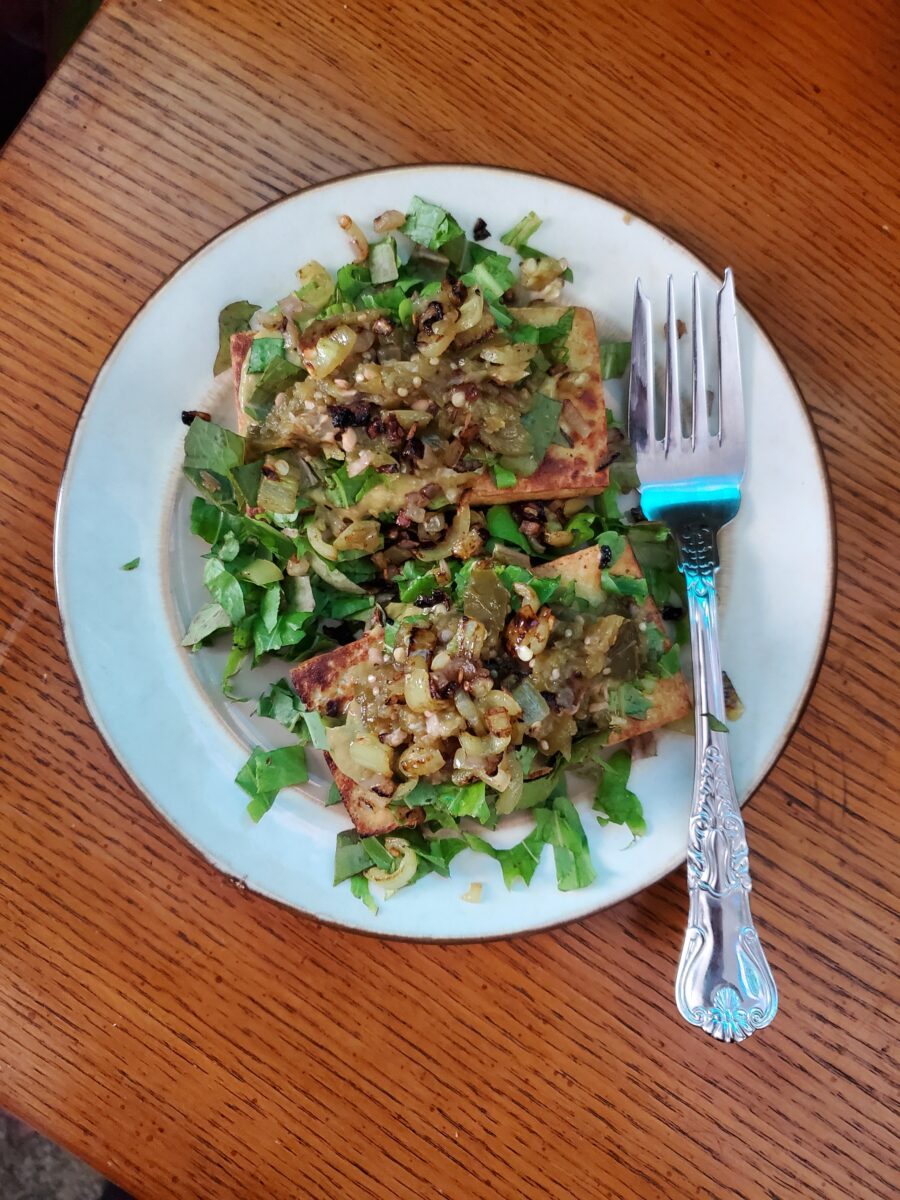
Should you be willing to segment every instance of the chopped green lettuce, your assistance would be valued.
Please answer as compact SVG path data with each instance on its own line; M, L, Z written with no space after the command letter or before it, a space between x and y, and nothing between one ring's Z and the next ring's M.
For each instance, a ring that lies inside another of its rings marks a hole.
M647 828L640 799L627 787L631 766L631 756L629 750L617 750L608 760L599 760L602 771L593 807L598 814L598 820L601 825L610 823L627 825L635 837L644 836Z
M218 350L214 363L213 371L215 375L229 368L231 364L230 340L233 334L249 330L251 317L258 311L260 306L241 299L226 306L220 312L218 320L219 338Z
M531 545L526 537L521 531L508 505L495 505L487 509L485 517L488 530L492 537L499 541L519 547L528 554L532 553ZM401 600L406 598L401 595Z
M258 821L271 807L280 789L308 781L308 774L304 748L300 745L293 745L279 749L267 750L256 746L234 781L251 797L246 809L253 820Z
M631 341L601 343L600 348L600 372L603 380L620 378L629 369L631 357Z
M447 243L463 234L463 230L449 212L439 206L430 203L415 195L411 200L404 224L401 231L413 241L434 251L438 251Z
M120 569L123 571L130 572L138 568L142 559L138 556L133 559L128 561L122 565Z
M273 359L283 358L285 354L284 339L280 336L255 338L251 344L247 368L249 373L262 373Z

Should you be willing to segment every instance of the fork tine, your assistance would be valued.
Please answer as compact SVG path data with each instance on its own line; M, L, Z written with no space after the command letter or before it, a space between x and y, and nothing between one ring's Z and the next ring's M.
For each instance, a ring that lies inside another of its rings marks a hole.
M666 369L665 410L665 424L664 445L666 456L673 449L681 433L679 381L677 354L677 328L675 310L673 278L670 274L668 278L667 293Z
M655 446L654 413L654 396L650 314L650 304L643 292L640 278L636 282L633 317L631 363L628 398L628 436L636 452L646 452Z
M692 293L692 396L691 441L692 449L696 447L699 432L705 442L709 431L703 333L699 281L696 271L693 276Z
M732 270L728 268L725 272L723 284L717 295L717 314L719 377L719 444L723 445L727 439L741 438L744 427L744 411L738 340L735 290Z

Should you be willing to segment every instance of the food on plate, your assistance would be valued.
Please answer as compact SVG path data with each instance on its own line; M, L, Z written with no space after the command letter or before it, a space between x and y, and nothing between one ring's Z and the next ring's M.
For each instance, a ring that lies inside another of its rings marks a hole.
M532 571L491 558L471 558L454 573L444 565L418 577L434 585L413 604L388 604L385 624L377 623L358 641L314 657L291 670L291 683L306 706L331 721L326 731L327 759L348 812L360 834L382 833L424 820L424 804L440 806L443 787L477 791L481 814L505 814L533 805L535 790L573 759L584 767L595 757L596 744L586 753L589 740L600 734L608 747L684 716L690 705L678 657L624 536L609 532L601 543ZM444 588L439 573L452 576Z
M210 596L184 633L186 648L231 640L221 686L236 703L253 683L245 668L281 660L283 675L258 698L257 712L282 724L295 740L279 749L256 748L238 777L254 821L265 815L281 790L307 780L306 746L322 752L334 778L328 803L344 806L354 827L338 834L334 877L373 909L378 895L389 896L433 872L447 876L454 856L465 849L496 859L505 884L529 883L546 846L552 846L559 888L585 887L595 876L581 814L567 793L568 773L592 779L596 820L624 825L637 837L646 831L640 801L629 788L630 744L639 738L645 754L652 731L684 719L690 702L678 659L684 642L683 586L669 532L640 513L632 458L620 424L608 410L602 382L627 370L629 343L598 343L591 312L562 302L572 271L566 260L532 246L541 220L529 213L490 249L484 221L474 221L472 238L445 208L415 197L405 213L392 209L375 217L372 238L350 217L340 217L354 260L332 273L314 259L299 270L297 287L271 308L234 300L220 314L216 371L231 371L237 432L187 409L184 471L197 488L190 527L208 546L202 577ZM498 849L484 834L515 815L531 827L514 846Z

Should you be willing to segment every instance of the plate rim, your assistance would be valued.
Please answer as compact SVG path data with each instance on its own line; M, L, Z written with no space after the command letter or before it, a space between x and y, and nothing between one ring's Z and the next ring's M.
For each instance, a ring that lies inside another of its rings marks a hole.
M619 209L701 263L716 278L719 272L699 253L640 212L609 195L543 172L487 163L441 161L437 162L406 162L348 172L301 187L274 198L229 223L176 264L145 297L116 337L95 373L76 418L66 452L54 513L52 554L54 586L63 642L81 701L110 756L145 803L204 864L208 864L241 891L247 891L301 918L345 933L383 940L428 944L470 944L533 936L583 921L626 902L654 886L686 862L686 848L636 891L612 901L598 903L583 913L516 930L496 933L452 935L394 933L350 924L302 908L233 874L211 854L194 843L133 777L116 750L82 682L69 633L66 592L60 567L61 549L71 465L83 432L83 419L111 360L147 307L180 271L234 232L275 207L308 193L367 176L431 169L499 172L549 182ZM829 528L826 540L829 592L817 636L817 653L780 742L748 790L742 809L757 794L794 738L818 682L830 642L836 599L837 530L834 497L821 438L795 374L753 310L741 299L741 306L755 325L768 348L788 378L800 402L800 410L811 438L817 471L825 493L824 514Z

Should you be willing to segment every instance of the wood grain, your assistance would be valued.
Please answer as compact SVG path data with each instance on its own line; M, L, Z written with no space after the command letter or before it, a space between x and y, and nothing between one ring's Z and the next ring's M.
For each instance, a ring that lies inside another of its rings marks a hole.
M899 1190L896 1130L897 670L897 109L898 10L892 2L579 4L280 3L262 7L247 0L110 0L84 35L4 151L0 167L0 349L5 367L0 439L2 814L0 889L0 1102L88 1159L140 1198L371 1197L891 1197ZM746 812L757 886L755 909L783 992L779 1021L742 1048L718 1047L680 1023L669 995L687 903L680 872L629 902L566 929L504 943L447 947L380 943L319 926L245 892L214 872L153 815L105 750L86 713L61 642L53 596L50 525L67 443L97 367L130 317L180 260L233 220L285 192L343 173L393 162L489 161L545 172L602 192L661 225L712 263L734 265L744 298L783 352L813 413L834 485L840 568L833 629L820 681L792 743Z

